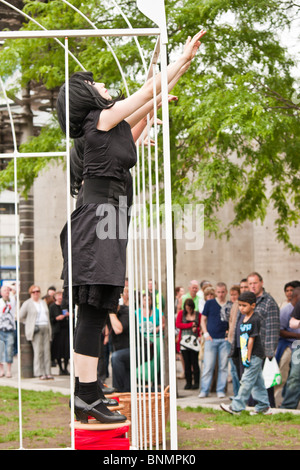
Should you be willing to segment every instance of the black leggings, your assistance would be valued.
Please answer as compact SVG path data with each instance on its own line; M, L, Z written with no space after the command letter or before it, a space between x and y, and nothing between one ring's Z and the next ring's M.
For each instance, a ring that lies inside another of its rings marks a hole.
M106 323L108 313L108 309L98 309L95 307L88 304L80 304L78 310L78 314L74 338L74 351L79 354L99 358L100 349L101 333Z

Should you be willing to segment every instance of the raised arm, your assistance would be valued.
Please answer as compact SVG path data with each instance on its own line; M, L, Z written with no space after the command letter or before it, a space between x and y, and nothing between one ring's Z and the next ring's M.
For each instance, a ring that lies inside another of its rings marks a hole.
M100 130L107 131L114 127L125 118L132 128L148 113L153 105L153 80L155 80L155 84L157 95L161 94L161 73L158 73L155 77L148 80L139 90L129 97L121 101L116 102L111 108L102 110L97 127ZM200 46L200 40L206 32L202 30L193 37L194 38L189 37L184 48L183 52L176 61L167 67L167 79L169 84L173 82L178 77L177 82L179 78L181 69L184 70L195 56ZM150 102L148 111L144 106ZM142 111L134 115L139 110Z
M153 108L149 111L151 112L148 111L146 115L132 128L132 133L134 141L137 142L137 141L142 134L148 123L147 115L148 116L149 114L149 124L150 128L153 124L154 120L154 113ZM173 95L168 95L168 101L175 101L179 98ZM161 106L161 102L157 102L157 110ZM156 121L162 125L162 121L158 120Z
M150 100L131 115L124 119L130 124L132 128L144 118L149 113L153 112L154 106L154 98ZM182 75L187 71L190 65L191 61L189 61L182 67L177 74L168 84L168 92L169 94L179 80ZM162 97L161 93L157 93L156 100L157 110L161 105L162 101Z

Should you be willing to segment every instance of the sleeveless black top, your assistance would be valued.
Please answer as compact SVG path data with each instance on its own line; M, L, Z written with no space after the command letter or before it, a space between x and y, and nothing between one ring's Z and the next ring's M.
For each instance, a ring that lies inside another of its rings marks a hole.
M92 110L84 121L84 130L86 139L84 151L83 179L102 177L109 177L121 180L127 179L128 172L136 163L136 147L132 135L130 126L126 121L122 121L116 126L108 131L102 131L97 129L97 124L100 116L101 110Z

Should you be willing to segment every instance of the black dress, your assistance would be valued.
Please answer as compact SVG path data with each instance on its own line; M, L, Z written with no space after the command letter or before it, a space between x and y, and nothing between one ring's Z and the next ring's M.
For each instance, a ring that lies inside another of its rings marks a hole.
M49 312L52 331L51 354L51 359L53 360L57 359L58 360L63 359L68 360L70 357L69 328L69 317L67 316L62 320L56 320L56 316L57 317L63 314L61 306L56 304L57 303L52 303L49 308Z
M92 110L84 121L85 141L83 172L83 187L82 204L71 214L72 256L72 281L74 301L76 304L87 303L98 308L102 307L113 311L117 309L120 294L124 287L126 270L126 253L129 218L129 209L132 204L132 178L129 170L136 164L136 149L129 124L124 120L108 132L97 130L97 124L101 110ZM64 281L64 302L68 301L68 250L67 223L61 232L61 244L64 261L62 277Z

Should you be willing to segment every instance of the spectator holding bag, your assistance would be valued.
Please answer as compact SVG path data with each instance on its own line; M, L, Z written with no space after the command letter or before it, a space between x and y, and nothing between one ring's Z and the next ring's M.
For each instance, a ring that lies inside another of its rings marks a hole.
M240 325L239 331L240 337L240 350L241 358L244 368L238 395L233 398L231 405L221 403L221 409L232 414L238 414L245 409L251 394L256 402L255 409L249 414L272 414L267 390L265 386L262 370L262 366L265 355L260 333L261 320L259 316L255 311L256 303L256 295L252 292L245 292L239 295L239 310L243 316L243 320Z
M274 298L268 293L265 290L262 276L256 272L252 272L247 276L249 290L256 295L256 307L255 312L259 315L261 322L261 328L260 332L262 344L265 352L265 357L271 360L275 355L280 334L280 310ZM274 387L270 387L268 391L271 408L275 408ZM251 407L254 403L251 397L249 404Z
M199 389L200 371L198 358L200 347L200 343L197 341L200 334L200 320L201 314L195 310L195 304L192 298L187 298L184 303L183 310L179 310L176 320L176 326L179 330L179 336L180 350L184 361L186 382L185 389Z

